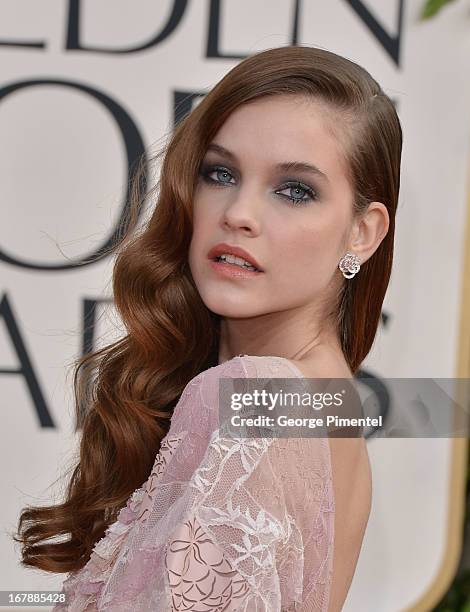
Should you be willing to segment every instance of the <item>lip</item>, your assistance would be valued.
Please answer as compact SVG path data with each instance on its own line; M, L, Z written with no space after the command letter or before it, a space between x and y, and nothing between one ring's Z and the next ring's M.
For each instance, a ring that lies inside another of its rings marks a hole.
M260 272L223 262L218 262L213 260L209 260L209 264L213 271L223 277L235 279L248 279L258 277L264 273L260 271Z
M244 259L259 270L260 272L264 272L260 265L254 257L248 252L242 248L238 246L234 245L230 245L226 243L219 243L210 249L208 253L208 258L213 261L215 257L219 256L224 253L229 254L240 257Z

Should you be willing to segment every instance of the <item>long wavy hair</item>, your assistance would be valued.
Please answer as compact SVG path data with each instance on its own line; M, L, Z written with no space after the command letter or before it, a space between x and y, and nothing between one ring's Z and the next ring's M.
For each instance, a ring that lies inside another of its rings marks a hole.
M354 195L354 214L362 214L371 201L380 201L389 209L389 229L376 251L361 267L360 273L343 283L335 307L337 329L347 363L354 375L370 350L375 337L392 268L395 214L399 195L402 129L393 103L370 74L354 62L324 49L296 45L264 50L239 63L178 123L165 147L153 212L142 229L125 234L116 246L112 281L115 307L126 328L124 337L75 361L74 394L78 421L82 430L79 447L79 459L68 482L65 501L56 505L23 508L14 540L22 543L22 564L50 572L73 572L86 565L94 545L103 535L133 491L147 479L163 438L169 429L172 412L186 384L201 371L218 364L220 317L207 309L198 292L188 266L188 251L192 233L193 195L204 154L214 135L233 111L245 103L268 96L299 94L320 102L335 114ZM140 202L134 188L133 219Z

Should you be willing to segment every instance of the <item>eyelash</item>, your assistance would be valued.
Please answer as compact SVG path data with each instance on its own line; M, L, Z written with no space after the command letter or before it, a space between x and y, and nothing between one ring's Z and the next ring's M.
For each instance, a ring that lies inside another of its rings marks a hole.
M275 194L290 201L292 206L297 207L305 205L312 201L318 200L318 195L314 189L298 181L287 181L283 187L283 189L292 188L300 189L309 195L308 199L300 198L293 198L280 194ZM213 172L218 171L227 173L233 177L233 174L225 167L217 165L205 165L203 164L199 173L205 182L217 187L224 187L225 185L229 185L232 183L225 183L213 179L208 176Z

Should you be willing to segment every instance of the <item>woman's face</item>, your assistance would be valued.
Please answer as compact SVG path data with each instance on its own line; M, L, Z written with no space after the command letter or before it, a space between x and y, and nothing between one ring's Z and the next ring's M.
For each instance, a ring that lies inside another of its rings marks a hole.
M194 198L193 233L189 251L189 264L193 278L203 301L210 310L225 317L243 318L292 309L320 305L328 294L333 295L343 279L337 265L348 247L352 222L353 193L346 177L340 145L328 129L329 116L313 101L291 96L276 96L255 101L239 108L230 115L213 139L204 157ZM255 259L263 271L246 277L224 275L208 257L209 249L222 242L241 247ZM277 167L290 161L315 166L316 170Z

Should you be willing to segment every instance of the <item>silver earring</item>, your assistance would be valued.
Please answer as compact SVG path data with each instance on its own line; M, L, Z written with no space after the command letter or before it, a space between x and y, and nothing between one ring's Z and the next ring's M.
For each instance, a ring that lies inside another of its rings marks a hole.
M356 273L360 271L360 261L357 255L347 252L340 261L338 266L342 273L344 277L349 279L354 277Z

